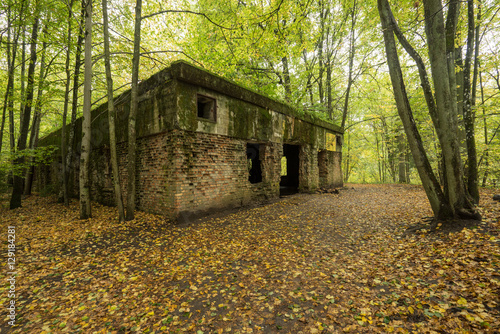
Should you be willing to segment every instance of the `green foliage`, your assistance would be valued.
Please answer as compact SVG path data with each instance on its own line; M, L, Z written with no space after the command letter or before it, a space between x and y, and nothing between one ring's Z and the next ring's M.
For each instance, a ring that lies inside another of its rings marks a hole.
M344 172L349 180L359 182L393 182L394 178L397 147L397 136L401 133L386 69L379 19L374 3L357 0L321 0L305 2L288 0L250 1L226 0L169 1L153 0L143 4L141 63L139 78L143 80L177 60L183 59L258 92L283 101L319 119L341 123L347 85L350 36L354 33L355 47L353 74L354 82L351 88L343 150ZM482 38L479 54L483 93L478 82L476 105L476 138L481 179L486 175L486 185L500 184L500 114L499 73L500 55L498 1L482 1L481 19L477 20ZM70 67L74 66L76 45L81 6L80 1L74 1L70 16L67 3L41 0L41 27L47 25L47 35L39 35L39 44L46 42L47 75L40 100L42 107L40 138L61 126L64 97L65 49L70 49ZM109 5L112 70L116 95L130 88L133 41L134 1L123 2L111 0ZM433 167L437 170L440 152L423 97L414 63L401 51L401 59L411 105ZM396 0L391 2L397 20L410 42L422 56L429 70L423 27L423 6L420 1ZM94 2L93 57L93 107L105 103L106 87L104 67L100 2ZM19 28L25 29L19 41L26 43L26 57L29 57L29 38L33 15L33 2L21 12L20 2L6 0L0 6L0 30L7 32L7 14L10 9L12 34ZM20 86L26 79L21 77L22 59L20 45L17 50L14 78L14 136L17 141L22 97ZM13 165L9 150L9 119L7 114L2 142L2 172L6 172ZM466 44L466 11L462 9L456 47ZM7 39L3 38L0 45L0 61L5 65L7 57ZM0 71L0 93L3 101L7 80L6 71ZM410 158L411 181L416 182L417 178ZM68 22L72 30L71 45L67 45ZM353 10L356 20L354 30L350 27ZM34 85L38 87L38 74Z
M18 176L24 176L24 173L28 167L35 166L41 164L50 164L54 158L54 154L59 148L55 146L48 146L32 149L28 149L18 152L13 152L5 151L0 153L0 176L3 177L7 176L12 177L13 175ZM17 161L23 161L20 163L14 163Z

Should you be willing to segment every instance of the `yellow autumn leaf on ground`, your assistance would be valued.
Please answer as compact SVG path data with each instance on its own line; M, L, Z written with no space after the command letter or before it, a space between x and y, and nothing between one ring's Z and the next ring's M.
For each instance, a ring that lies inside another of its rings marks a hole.
M437 233L422 218L432 216L424 191L419 186L351 185L337 194L299 194L279 199L269 205L245 208L208 218L202 218L191 224L167 222L163 217L137 212L136 220L117 224L115 208L95 205L92 221L79 221L76 200L67 209L53 198L27 197L24 206L14 211L0 208L0 226L16 225L16 247L29 249L20 255L16 284L16 311L19 315L13 334L47 332L154 333L224 333L288 333L333 332L368 333L483 332L500 331L500 312L496 306L498 280L493 274L497 272L500 246L481 231L447 234L450 227L444 222ZM486 233L497 233L500 208L483 196L481 204L489 207L483 216L495 224L484 224ZM429 233L408 232L407 227L423 224ZM9 303L8 286L2 286L4 307ZM488 195L491 190L480 190Z

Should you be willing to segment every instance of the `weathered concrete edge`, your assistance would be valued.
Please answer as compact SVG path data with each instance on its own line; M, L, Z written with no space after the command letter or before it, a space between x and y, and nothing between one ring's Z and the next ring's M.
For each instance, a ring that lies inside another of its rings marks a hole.
M313 125L322 127L331 131L343 134L344 130L339 126L325 121L306 113L301 114L293 107L284 103L275 100L244 87L191 64L183 60L179 60L172 63L170 67L170 73L173 79L199 86L242 100L264 108L268 108L279 113L294 117Z
M306 113L300 114L296 108L263 95L221 77L201 68L182 60L174 61L169 68L168 67L156 73L139 83L138 87L139 91L139 97L151 88L167 80L174 79L206 88L253 104L263 108L268 108L279 113L300 119L315 126L319 126L331 131L342 134L344 133L344 129L334 124L324 121ZM60 145L59 140L62 128L59 128L40 138L39 145L43 146L52 145ZM107 100L91 110L93 121L100 112L107 112ZM129 89L114 97L114 101L126 100L130 98L130 89ZM81 123L81 115L76 121Z

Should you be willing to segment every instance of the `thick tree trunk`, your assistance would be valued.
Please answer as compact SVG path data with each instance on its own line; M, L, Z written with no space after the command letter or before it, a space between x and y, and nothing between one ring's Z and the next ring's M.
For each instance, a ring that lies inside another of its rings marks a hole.
M425 191L435 216L439 219L453 217L453 212L446 199L434 174L428 159L412 113L405 87L396 47L394 35L394 26L391 19L392 14L387 0L378 0L378 8L382 26L386 52L391 80L394 92L398 112L402 121L410 148Z
M28 70L28 82L27 87L26 102L24 110L22 114L23 118L17 145L17 151L20 152L25 149L29 130L34 91L34 79L37 56L36 49L38 36L39 16L38 7L35 10L35 20L32 28L32 32L30 44L30 62ZM21 206L23 190L23 181L24 179L22 175L14 175L13 189L10 204L10 209L14 209ZM24 158L21 156L15 160L15 164L19 166L24 163Z
M407 102L407 97L405 91L398 59L397 65L393 58L397 58L396 48L387 42L393 39L392 30L397 35L400 42L411 57L416 61L425 97L441 147L443 180L443 192L439 186L435 177L427 161L422 165L422 158L423 148L414 148L414 139L408 133L408 126L416 127L413 120L409 123L402 118L410 147L416 166L425 189L430 180L424 181L423 177L431 176L433 188L428 195L436 217L440 219L463 218L479 218L478 213L474 210L465 187L463 166L461 159L458 139L457 94L455 72L454 41L459 9L459 0L451 0L448 9L448 17L445 28L443 13L443 7L440 0L424 0L425 24L431 69L435 90L433 94L422 59L411 46L398 28L387 0L379 0L379 10L384 30L384 37L396 102L399 109L411 111ZM435 207L439 201L441 209L436 212ZM439 194L437 199L433 193ZM404 102L397 102L400 98Z
M453 54L454 48L447 48L446 41L446 35L455 35L455 24L447 25L445 30L443 14L443 7L440 0L425 0L424 5L427 41L429 52L432 76L434 84L436 105L440 128L443 130L438 133L444 160L446 186L446 193L455 216L470 217L472 213L467 211L473 209L467 194L464 181L464 171L460 153L460 145L458 141L457 101L454 58ZM455 15L452 11L453 0L451 1L448 15Z
M129 116L128 147L128 177L127 200L127 206L126 219L130 220L134 219L135 203L136 181L136 117L138 106L138 80L140 57L141 26L142 0L137 0L136 4L135 13L134 48L133 54L132 75L131 100L131 104Z
M116 203L118 210L120 222L125 220L125 216L121 189L116 146L115 123L115 113L113 91L113 83L111 73L110 58L108 25L107 0L102 0L103 20L104 48L106 75L107 86L108 106L109 138L110 136L110 150L113 179L113 183Z
M92 61L91 57L92 53L92 0L86 0L85 25L85 67L84 90L84 102L82 120L82 137L80 163L80 174L79 178L80 192L80 219L87 219L91 217L90 184L90 163L91 137L91 110L92 66Z

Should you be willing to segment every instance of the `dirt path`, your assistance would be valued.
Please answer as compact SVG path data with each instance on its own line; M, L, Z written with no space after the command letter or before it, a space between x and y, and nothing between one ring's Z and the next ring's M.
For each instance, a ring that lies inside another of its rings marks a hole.
M481 208L489 234L469 230L449 235L403 235L404 229L431 215L423 190L418 186L352 185L338 194L290 196L272 204L178 225L165 222L161 217L140 213L135 221L117 226L114 208L94 206L94 220L82 221L77 219L77 202L67 209L47 198L32 197L26 202L25 207L14 211L0 210L3 231L10 225L16 225L17 268L16 289L16 323L20 326L12 329L2 322L2 331L35 332L78 332L253 333L430 332L494 332L500 330L499 284L500 246L498 239L500 204L491 200L491 191L484 191ZM4 310L8 302L8 287L1 291Z

